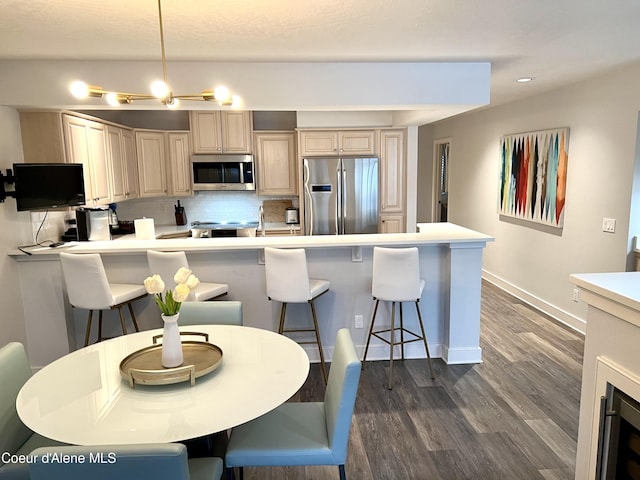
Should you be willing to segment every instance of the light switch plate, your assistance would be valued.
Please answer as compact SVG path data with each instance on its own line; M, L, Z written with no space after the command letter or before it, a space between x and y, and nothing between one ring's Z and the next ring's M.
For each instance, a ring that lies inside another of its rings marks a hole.
M602 229L603 232L611 233L615 233L615 228L616 220L611 218L605 218L607 217L603 218Z

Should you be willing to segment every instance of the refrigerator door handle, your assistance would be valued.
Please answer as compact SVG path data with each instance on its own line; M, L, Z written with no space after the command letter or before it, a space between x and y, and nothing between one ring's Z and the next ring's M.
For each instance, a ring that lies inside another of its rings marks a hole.
M308 235L313 235L313 207L312 198L309 187L309 177L310 179L308 160L304 158L303 163L304 188L305 202L305 210L304 208L305 216L305 224L308 225Z
M349 199L347 196L347 171L342 164L342 181L341 185L342 199L341 205L342 203L341 228L341 234L345 234L346 232L347 218L347 214L348 210L347 205Z
M342 182L341 183L342 171L342 162L340 161L336 170L336 181L337 193L336 204L335 225L335 229L336 235L342 234L342 225L341 216L340 212L342 203L342 195L343 193L341 188Z

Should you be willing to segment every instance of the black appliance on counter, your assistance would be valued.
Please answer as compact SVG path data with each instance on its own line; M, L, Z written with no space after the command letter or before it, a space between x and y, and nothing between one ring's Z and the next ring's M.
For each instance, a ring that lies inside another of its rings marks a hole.
M111 240L110 224L109 219L109 210L104 208L80 208L76 210L76 219L78 238L79 241L100 241Z

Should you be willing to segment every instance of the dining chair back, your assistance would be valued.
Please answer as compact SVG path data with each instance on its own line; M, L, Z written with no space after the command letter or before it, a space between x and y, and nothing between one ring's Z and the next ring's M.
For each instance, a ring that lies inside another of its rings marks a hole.
M187 459L187 451L184 445L175 443L158 444L48 447L37 449L32 453L36 461L29 464L30 480L139 480L145 478L156 480L219 480L224 469L222 459L213 457L192 459ZM69 461L50 461L55 458L65 458Z
M315 341L297 341L301 344L317 344L324 381L327 382L327 375L322 344L315 307L315 299L329 290L330 284L329 280L309 278L305 250L301 248L279 248L265 247L264 251L265 263L265 274L267 297L271 300L282 302L278 330L279 334L291 333L298 334L304 332L313 332L315 336ZM306 303L310 304L313 328L285 328L285 318L288 303Z
M238 301L222 301L220 302L185 302L181 305L180 312L180 319L179 323L182 325L205 325L209 324L232 325L242 326L243 322L242 302Z
M84 346L88 346L91 329L93 310L99 310L99 318L98 341L102 341L102 311L108 309L117 309L119 314L123 334L128 334L122 310L123 306L127 304L135 331L139 331L139 329L131 303L148 295L143 284L131 284L109 283L100 254L74 254L62 252L59 256L64 280L70 304L74 307L89 310Z
M11 342L0 349L0 450L3 454L0 458L0 480L29 480L27 464L21 463L14 463L4 464L5 454L29 454L33 449L47 445L61 445L63 444L34 433L21 422L16 410L16 399L19 392L22 387L30 377L32 372L23 345L17 342Z
M225 457L228 479L233 478L233 467L241 467L324 465L338 465L341 480L346 480L345 467L349 435L361 372L361 365L348 328L340 329L337 335L325 396L323 402L287 402L268 413L256 419L232 429Z
M176 272L182 267L190 269L185 251L162 252L160 251L147 250L147 257L149 269L152 275L156 274L160 275L167 289L173 289L176 285L174 279ZM222 283L202 282L189 294L188 301L204 301L216 298L224 295L228 293L229 288L227 284Z

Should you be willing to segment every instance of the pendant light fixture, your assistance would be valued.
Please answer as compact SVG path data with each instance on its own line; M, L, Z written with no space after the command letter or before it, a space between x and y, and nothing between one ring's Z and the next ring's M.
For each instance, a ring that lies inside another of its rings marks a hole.
M125 104L130 104L137 100L158 100L169 108L176 108L179 100L208 101L217 103L221 106L239 106L240 98L235 95L231 95L227 87L221 86L211 89L204 90L199 94L174 95L169 86L167 78L163 25L162 17L161 0L158 0L158 7L163 78L152 83L150 94L131 93L105 90L98 86L91 86L81 81L76 81L71 84L70 91L75 97L80 99L90 97L100 98L104 97L109 105L114 106Z

